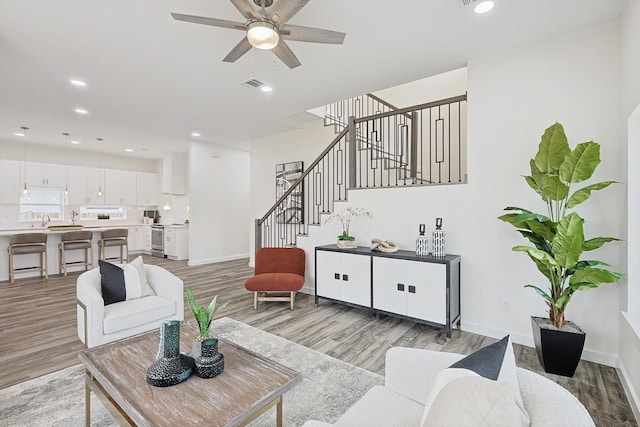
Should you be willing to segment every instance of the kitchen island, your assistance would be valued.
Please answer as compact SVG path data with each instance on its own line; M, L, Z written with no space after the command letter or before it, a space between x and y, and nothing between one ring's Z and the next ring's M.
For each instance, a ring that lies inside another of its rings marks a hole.
M58 274L59 255L58 248L60 241L60 234L78 229L59 229L51 230L46 227L33 227L28 228L10 228L0 229L0 252L4 253L0 258L0 281L9 281L9 273L8 247L10 236L23 233L44 233L48 234L47 243L47 258L48 274ZM119 224L107 226L86 226L81 229L92 232L93 266L98 267L98 242L102 231L111 229L124 228L129 230L128 242L131 253L141 252L142 248L135 243L136 232L138 227L143 228L147 226L128 224ZM13 257L15 268L31 267L39 264L39 254L25 254ZM67 251L66 256L67 262L81 261L84 256L83 251ZM35 271L16 272L17 284L21 278L40 276L39 272ZM106 257L115 256L120 249L116 247L106 247ZM83 267L80 263L78 266L68 267L68 272L83 271Z

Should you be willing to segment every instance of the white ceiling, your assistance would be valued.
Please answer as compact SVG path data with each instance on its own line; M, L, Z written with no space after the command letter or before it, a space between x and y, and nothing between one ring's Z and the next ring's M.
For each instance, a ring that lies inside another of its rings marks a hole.
M76 148L149 158L160 158L163 151L187 151L191 139L248 149L250 140L293 129L290 119L305 110L367 92L371 92L465 66L467 61L509 48L619 18L625 0L496 0L496 9L485 15L475 15L470 7L460 9L457 0L313 0L288 22L292 24L319 27L347 33L343 46L288 42L303 66L290 70L269 52L253 50L234 63L222 63L222 59L243 36L243 32L175 21L169 14L174 12L243 21L242 17L228 0L0 0L0 139L69 147L61 133L67 132L82 143ZM255 78L275 87L268 95L239 85L253 74ZM88 87L80 89L68 84L71 78L84 79ZM24 139L13 135L22 125L31 128ZM91 113L82 117L72 111L77 107L85 107ZM189 135L194 129L202 134L196 139ZM125 147L135 149L131 154L124 153ZM100 145L95 138L105 138Z

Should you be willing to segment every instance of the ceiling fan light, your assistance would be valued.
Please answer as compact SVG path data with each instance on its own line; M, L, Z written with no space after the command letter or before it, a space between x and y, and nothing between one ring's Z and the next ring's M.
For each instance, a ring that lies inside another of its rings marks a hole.
M250 44L254 47L259 49L268 50L275 48L279 41L279 35L274 25L268 22L258 21L257 22L253 22L248 25L247 38Z
M495 4L494 1L490 0L485 0L487 1L482 1L477 4L474 8L474 12L477 14L482 14L486 13L490 11L494 8Z

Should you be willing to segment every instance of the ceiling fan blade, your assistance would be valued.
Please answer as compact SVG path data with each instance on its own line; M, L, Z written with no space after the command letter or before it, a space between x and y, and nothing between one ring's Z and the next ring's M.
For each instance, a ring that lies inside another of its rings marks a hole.
M176 13L171 13L172 17L176 20L212 26L246 31L246 24L244 23L220 19L197 16L192 15L188 15Z
M346 35L345 33L329 30L317 28L294 25L284 25L281 29L281 37L288 40L319 43L338 44L342 44ZM286 35L285 31L289 31L290 33Z
M287 66L292 69L296 67L301 65L301 64L296 56L286 43L282 39L278 44L273 50L274 54Z
M248 20L257 20L261 19L261 17L252 6L249 0L230 0L231 2L242 15L244 17Z
M283 25L304 7L310 0L280 0L268 11L271 15L271 19L279 25Z
M244 37L227 55L223 60L223 62L234 62L242 56L251 49L251 45L246 37Z

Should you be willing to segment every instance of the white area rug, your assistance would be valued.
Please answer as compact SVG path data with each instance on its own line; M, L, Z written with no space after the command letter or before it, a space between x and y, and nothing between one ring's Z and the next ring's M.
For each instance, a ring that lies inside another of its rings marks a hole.
M283 426L299 426L309 419L334 422L374 385L383 383L382 377L287 340L225 317L214 321L212 328L214 336L227 339L286 366L302 374L302 382L284 395ZM0 426L82 426L84 422L84 380L82 367L78 365L0 390ZM92 393L92 426L115 426L115 422L97 398ZM275 407L254 421L250 426L275 426ZM186 418L184 426L190 425Z

